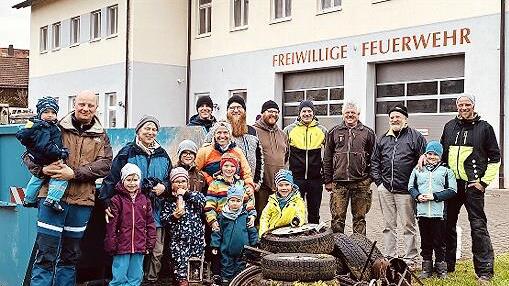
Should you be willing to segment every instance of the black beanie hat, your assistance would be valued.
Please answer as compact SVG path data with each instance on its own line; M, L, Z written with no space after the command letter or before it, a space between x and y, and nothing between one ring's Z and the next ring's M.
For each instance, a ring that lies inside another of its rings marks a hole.
M204 96L200 96L197 100L196 105L196 109L197 111L199 107L203 105L205 105L213 109L213 102L210 96L206 95Z
M237 95L234 95L230 97L227 103L227 108L234 102L238 103L239 104L243 107L244 110L246 110L246 107L245 100L241 97Z
M398 104L394 106L389 110L388 115L389 115L393 112L398 112L402 114L406 117L408 118L408 112L406 107L402 104Z
M314 103L313 105L312 101L307 100L303 100L303 102L302 100L299 106L299 114L300 112L304 107L308 107L312 109L313 112L315 112Z
M276 102L275 102L271 100L264 102L261 109L261 113L263 113L267 110L271 108L278 109L276 110L280 111L279 107Z

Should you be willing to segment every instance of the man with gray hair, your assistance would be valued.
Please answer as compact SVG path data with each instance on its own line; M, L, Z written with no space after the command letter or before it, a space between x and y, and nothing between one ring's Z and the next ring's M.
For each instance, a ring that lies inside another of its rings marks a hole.
M346 102L343 106L342 113L343 121L328 132L326 142L323 162L325 187L327 191L331 193L330 200L330 209L332 216L331 226L334 232L344 233L347 208L350 202L351 208L354 233L366 234L366 224L365 217L371 206L372 193L370 189L371 178L369 177L371 157L376 139L374 131L370 128L362 124L359 120L360 109L354 102Z

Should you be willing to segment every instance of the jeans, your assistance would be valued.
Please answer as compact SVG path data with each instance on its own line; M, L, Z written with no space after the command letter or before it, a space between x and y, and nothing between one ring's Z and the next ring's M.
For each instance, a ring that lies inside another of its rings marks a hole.
M49 179L48 185L48 194L47 198L57 201L60 201L67 187L68 183L66 180ZM32 176L30 180L27 185L25 193L25 201L31 203L35 202L37 198L39 191L43 185L48 179L42 179L35 176Z
M141 284L143 277L143 261L144 255L140 253L131 253L129 254L122 254L113 256L112 270L112 279L109 285L112 286L137 286Z
M306 201L308 213L308 223L318 224L320 219L319 213L321 204L322 193L323 189L322 180L320 179L295 179L294 182L299 188L301 195Z

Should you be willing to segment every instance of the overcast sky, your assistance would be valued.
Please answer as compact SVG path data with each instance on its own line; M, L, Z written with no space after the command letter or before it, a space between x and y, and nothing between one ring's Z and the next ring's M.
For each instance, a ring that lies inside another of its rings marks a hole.
M0 0L0 47L7 48L9 44L13 44L15 48L29 49L30 35L29 36L30 22L30 7L19 9L10 8L16 4L22 2L22 0Z

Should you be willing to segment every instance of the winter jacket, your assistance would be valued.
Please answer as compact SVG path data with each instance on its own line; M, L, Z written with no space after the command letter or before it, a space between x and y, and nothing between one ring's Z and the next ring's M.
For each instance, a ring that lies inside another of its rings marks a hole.
M269 126L260 118L253 126L256 130L263 152L264 163L263 176L263 187L266 189L275 190L274 176L277 171L284 168L286 163L289 150L287 136L277 125Z
M396 135L391 129L377 140L371 160L371 176L377 186L383 183L384 187L392 193L408 194L408 183L411 172L416 165L420 156L425 151L426 141L422 134L415 130L409 127L405 127Z
M106 233L104 243L105 250L109 254L115 255L131 253L144 253L153 249L156 241L156 229L152 213L151 204L149 200L143 193L139 192L133 200L130 195L120 181L116 187L116 194L111 199L110 208L113 216L106 225Z
M20 130L16 133L16 137L27 149L27 154L35 164L45 166L59 160L65 160L68 156L68 150L63 147L61 131L57 125L57 122L50 122L34 118L27 122L24 128Z
M345 182L365 180L369 176L370 170L371 159L376 139L374 131L370 128L359 122L356 126L351 128L342 123L330 130L327 136L323 162L324 174L324 183L347 181Z
M92 123L85 128L76 121L72 112L63 118L59 123L62 135L63 146L68 149L69 153L66 163L74 172L74 178L70 180L67 188L62 199L66 203L75 205L94 206L96 188L95 183L96 179L101 178L107 175L110 169L113 155L109 139L100 123L98 118L94 117ZM39 177L44 176L42 172L42 166L35 164L28 156L24 156L24 162L32 174ZM47 184L44 184L39 192L39 197L47 197Z
M221 214L218 221L219 221L220 231L216 232L212 232L210 246L214 248L219 248L222 255L226 255L230 257L240 257L245 244L246 245L251 246L255 245L258 241L257 229L254 227L247 227L247 223L249 215L248 211L245 208L238 217L234 220L228 218Z
M456 195L457 189L456 181L453 171L444 166L438 165L429 171L427 167L423 167L420 171L416 168L414 168L409 179L408 190L411 195L417 202L417 217L438 218L445 218L445 208L444 201L449 199ZM432 194L435 200L424 202L419 202L417 198L422 194Z
M192 191L199 192L205 195L206 195L207 191L207 184L204 177L203 172L197 170L196 165L194 162L192 166L184 165L179 162L177 166L177 167L181 167L187 170L188 171L189 179L190 190Z
M445 125L441 139L444 151L442 158L445 163L452 169L457 179L459 179L470 182L475 181L479 181L485 187L489 185L496 177L499 169L501 156L500 151L493 128L490 124L483 120L476 114L473 120L468 120L456 118L451 120Z
M253 178L253 182L258 185L261 185L263 178L263 172L264 164L263 151L256 131L253 127L248 125L248 133L245 134L239 137L232 137L232 141L235 142L236 146L242 150L249 164Z
M287 135L289 142L290 149L289 160L289 168L292 172L295 179L318 179L322 178L322 158L321 153L326 139L327 129L318 123L318 119L314 119L307 127L298 118L294 123L284 128L284 131Z
M214 181L209 185L206 198L206 203L204 209L207 223L211 224L216 221L224 206L227 202L227 196L228 188L234 185L238 185L244 188L244 182L237 176L235 176L233 183L228 183L220 173L216 173L214 176ZM253 196L249 196L246 194L244 194L244 200L243 200L249 215L256 216L255 204Z
M198 115L200 114L194 114L189 120L189 124L188 122L187 126L201 126L205 129L206 133L208 133L210 129L216 122L217 121L215 117L213 117L212 115L210 119L203 119Z
M247 160L243 152L240 148L236 147L236 144L232 142L226 151L221 150L220 146L215 143L207 143L202 146L198 151L195 162L197 169L202 171L208 185L214 180L213 175L219 171L220 167L220 163L221 157L224 153L228 153L238 158L240 167L237 172L246 185L248 184L254 186L253 181L251 169Z
M107 203L110 197L114 195L114 187L120 180L122 167L129 163L137 165L140 169L142 173L142 179L152 177L160 179L165 187L167 192L169 191L170 185L168 176L172 166L171 161L166 151L161 147L156 148L153 154L148 154L134 142L129 142L119 151L113 160L112 166L110 172L107 177L104 178L100 191L99 198ZM156 227L161 227L160 216L162 205L162 197L150 196Z
M260 218L259 235L260 237L268 231L281 227L288 226L290 225L293 219L297 217L299 221L299 225L302 225L306 223L307 213L306 205L299 192L295 192L292 197L288 200L287 204L281 208L277 197L277 193L270 195L266 206L263 210Z

